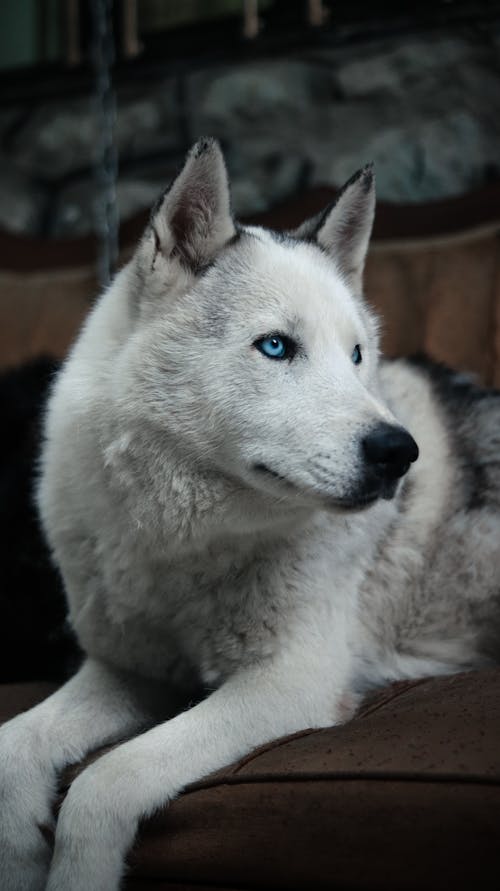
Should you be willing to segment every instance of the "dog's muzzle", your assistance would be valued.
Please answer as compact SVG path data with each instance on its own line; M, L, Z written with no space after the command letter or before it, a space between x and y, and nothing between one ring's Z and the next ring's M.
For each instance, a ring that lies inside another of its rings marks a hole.
M381 423L362 440L362 447L365 464L369 473L382 482L392 482L403 476L408 470L411 464L417 460L419 453L418 447L412 436L403 428Z

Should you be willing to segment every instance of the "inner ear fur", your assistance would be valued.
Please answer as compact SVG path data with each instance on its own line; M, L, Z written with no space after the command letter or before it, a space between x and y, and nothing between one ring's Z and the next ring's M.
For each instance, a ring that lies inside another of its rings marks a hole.
M347 285L354 291L360 293L362 289L362 278L375 212L375 177L372 164L368 164L354 174L342 188L334 203L314 217L308 220L292 233L293 237L314 241L331 256Z
M198 141L188 154L183 168L169 188L160 198L153 209L150 221L150 229L153 234L156 251L161 253L165 259L176 257L193 271L208 265L223 246L235 236L236 229L231 213L229 183L223 156L216 140L206 138Z

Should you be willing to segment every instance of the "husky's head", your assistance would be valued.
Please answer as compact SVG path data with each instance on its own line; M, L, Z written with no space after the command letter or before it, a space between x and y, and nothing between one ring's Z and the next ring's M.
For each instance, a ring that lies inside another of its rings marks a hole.
M192 149L179 176L158 202L132 264L136 280L132 310L136 316L132 358L138 399L178 455L208 472L214 471L284 504L318 504L346 510L367 505L381 497L392 498L398 482L418 455L416 444L383 403L377 389L378 340L376 320L361 298L363 268L373 221L375 201L374 174L368 165L348 181L334 205L286 236L260 228L240 226L232 219L227 174L218 143L203 139Z

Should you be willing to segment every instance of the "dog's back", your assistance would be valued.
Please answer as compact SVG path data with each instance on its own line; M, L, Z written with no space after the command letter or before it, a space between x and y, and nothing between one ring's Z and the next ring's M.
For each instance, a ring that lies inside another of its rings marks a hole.
M364 631L359 652L364 683L472 668L500 655L500 392L478 386L468 377L422 357L415 358L384 363L382 374L387 395L398 402L399 416L408 423L421 446L421 460L403 484L398 512L385 534L376 558L362 586L360 615Z

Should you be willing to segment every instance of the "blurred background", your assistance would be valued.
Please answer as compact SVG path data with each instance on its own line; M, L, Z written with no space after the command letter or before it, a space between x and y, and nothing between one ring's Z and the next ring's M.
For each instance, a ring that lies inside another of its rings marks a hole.
M339 185L368 158L376 163L380 199L392 202L422 202L460 194L499 177L500 118L498 114L500 29L497 2L434 0L420 3L323 0L113 0L2 0L0 16L1 117L0 225L8 231L54 239L95 232L95 174L98 161L107 163L106 178L116 179L117 212L123 221L150 205L198 134L210 133L223 141L232 178L235 211L241 216L259 213L304 187L316 184Z
M500 386L500 3L489 0L435 0L416 3L353 0L1 0L0 11L0 397L3 431L0 455L0 567L0 680L64 676L74 662L74 647L63 626L64 609L59 580L47 557L32 506L34 463L39 446L40 412L48 382L70 345L98 290L129 255L148 217L149 208L179 167L187 149L202 134L221 140L231 177L234 208L238 218L287 229L323 207L354 171L369 160L375 161L379 204L366 278L367 296L384 315L383 346L389 356L421 351Z

